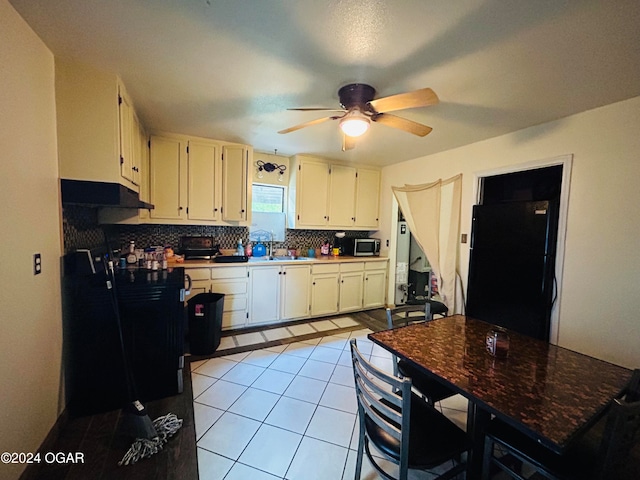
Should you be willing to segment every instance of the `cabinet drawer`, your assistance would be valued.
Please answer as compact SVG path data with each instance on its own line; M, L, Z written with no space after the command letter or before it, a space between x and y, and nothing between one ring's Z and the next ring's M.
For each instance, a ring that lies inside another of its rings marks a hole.
M241 294L247 294L247 281L239 281L235 282L231 281L223 281L213 280L212 285L212 292L217 293L222 293L226 295Z
M387 262L385 261L373 261L369 262L365 262L365 271L378 270L386 270L387 266Z
M244 327L247 321L246 317L246 313L243 311L232 311L223 313L222 320L222 329L230 329Z
M247 295L225 295L224 300L224 306L223 311L225 312L242 310L242 311L246 312L248 303Z
M356 272L363 271L364 267L364 262L355 262L351 263L342 263L340 266L340 272Z
M188 268L190 269L185 269L185 273L189 275L193 281L201 280L211 280L211 268Z
M247 278L247 267L213 267L211 270L211 277L215 280L219 279L236 278Z
M312 264L312 269L311 274L315 274L338 273L340 268L340 264L337 263L333 264Z

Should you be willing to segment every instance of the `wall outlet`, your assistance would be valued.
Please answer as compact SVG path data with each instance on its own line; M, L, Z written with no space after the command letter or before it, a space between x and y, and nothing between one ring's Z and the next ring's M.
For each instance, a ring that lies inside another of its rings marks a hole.
M461 242L462 244L466 244L467 242L467 235L468 234L465 233L461 234Z
M33 265L34 275L39 275L42 271L42 267L41 254L37 253L33 255Z

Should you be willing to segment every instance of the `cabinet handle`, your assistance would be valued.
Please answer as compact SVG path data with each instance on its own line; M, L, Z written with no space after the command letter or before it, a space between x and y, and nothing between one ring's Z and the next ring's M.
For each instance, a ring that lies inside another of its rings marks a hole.
M355 217L352 217L352 221L356 222L355 221Z
M179 209L180 211L184 209L183 208L182 206L179 206Z
M245 213L245 209L243 209L239 212L241 213Z

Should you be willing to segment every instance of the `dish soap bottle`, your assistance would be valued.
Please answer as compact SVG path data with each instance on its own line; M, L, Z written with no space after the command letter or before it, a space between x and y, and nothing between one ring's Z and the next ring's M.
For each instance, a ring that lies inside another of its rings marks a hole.
M237 250L236 255L243 256L244 254L244 249L241 238L239 238L238 241L237 246Z

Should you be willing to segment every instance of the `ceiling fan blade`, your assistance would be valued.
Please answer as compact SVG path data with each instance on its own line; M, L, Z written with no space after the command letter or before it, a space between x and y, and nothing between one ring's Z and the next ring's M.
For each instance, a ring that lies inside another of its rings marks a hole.
M340 117L330 116L331 117L326 117L310 121L282 130L277 133L284 134L292 132L306 127L322 123L328 120L334 120Z
M356 141L354 137L347 136L347 135L343 133L342 151L346 151L355 148L356 145Z
M439 103L439 99L435 93L431 88L424 88L415 91L384 97L370 101L369 105L374 108L376 112L383 113L404 109L429 106Z
M335 108L314 107L310 107L306 108L290 108L286 110L293 111L327 111L340 112L344 112L347 110Z
M385 113L383 114L379 114L371 118L373 121L394 128L400 129L421 137L425 136L431 132L432 128L428 126L400 117L390 114Z

